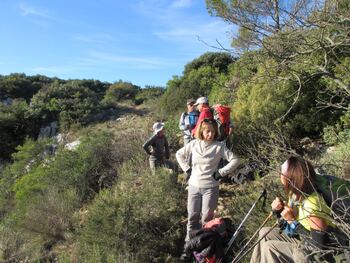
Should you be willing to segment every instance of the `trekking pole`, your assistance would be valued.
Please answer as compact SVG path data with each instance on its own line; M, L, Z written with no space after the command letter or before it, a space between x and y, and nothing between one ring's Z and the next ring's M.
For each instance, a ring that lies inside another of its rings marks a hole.
M240 251L235 257L232 262L235 262L236 259L240 257L240 256L244 251L253 239L260 231L265 225L268 221L269 220L272 218L273 214L273 212L270 212L266 219L264 221L251 237L248 241Z
M269 230L247 250L244 253L244 254L237 259L236 259L237 257L234 258L231 263L236 263L243 259L255 246L271 232L275 227L279 225L279 224L277 221Z
M230 240L227 247L224 252L224 256L226 256L227 253L230 249L234 241L238 235L241 228L253 210L257 203L262 198L266 199L267 193L265 188L257 200L255 201L250 209L238 227Z

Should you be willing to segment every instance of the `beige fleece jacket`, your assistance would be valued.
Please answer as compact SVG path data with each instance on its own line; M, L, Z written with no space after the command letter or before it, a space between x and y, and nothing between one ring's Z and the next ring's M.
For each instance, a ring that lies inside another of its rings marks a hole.
M183 171L186 171L190 168L192 168L192 173L188 184L200 188L210 188L218 186L219 182L215 180L212 176L218 169L219 162L222 158L228 161L228 164L218 170L222 176L225 176L232 172L239 164L239 159L235 154L226 147L225 142L212 141L208 142L202 140L196 139L177 151L176 156L178 162ZM192 167L189 165L190 155L192 159Z

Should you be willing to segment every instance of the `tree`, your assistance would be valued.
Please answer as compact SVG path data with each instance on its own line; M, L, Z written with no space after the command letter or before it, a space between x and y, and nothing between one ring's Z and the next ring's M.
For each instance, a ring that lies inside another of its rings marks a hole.
M282 81L290 80L299 82L299 91L295 93L295 100L302 89L306 89L310 82L324 83L318 86L319 91L328 95L319 100L316 96L320 109L335 108L341 111L348 111L350 99L350 83L347 77L350 71L348 61L350 53L350 2L345 0L332 0L320 1L296 0L291 1L269 0L257 1L245 0L207 0L207 9L211 15L221 17L226 21L239 27L237 38L233 42L242 47L242 39L246 44L245 50L249 47L255 49L259 48L262 53L276 61L276 69L282 69L289 72L289 75L279 76L278 70L272 69L275 73L275 79ZM266 58L262 57L260 64L264 64ZM266 74L271 74L267 70Z
M27 101L29 101L34 94L42 87L41 83L36 81L36 82L32 81L30 77L28 77L24 74L11 74L7 76L1 76L0 79L0 100L3 96L3 98L9 98L13 99L18 98L23 98Z
M221 73L223 72L227 72L229 65L235 61L235 57L234 59L229 53L225 52L207 52L202 55L198 58L197 58L185 65L184 74L184 76L188 74L193 70L199 69L200 67L209 66Z
M228 22L238 26L238 32L237 41L239 39L248 41L249 45L255 47L259 47L263 46L263 40L268 36L287 30L291 30L305 26L306 26L306 20L311 12L320 5L319 1L303 0L281 1L283 0L234 0L230 1L226 0L206 0L207 7L208 11L211 15L220 17Z
M120 80L109 87L105 95L104 100L106 103L110 103L117 102L121 100L127 100L127 99L131 100L135 99L135 96L140 89L140 87L132 84L133 83L128 82L124 82Z
M226 52L207 52L185 65L184 73L182 77L176 76L167 83L166 93L165 91L161 101L161 107L164 112L168 114L181 109L185 109L185 101L189 98L196 98L202 96L209 96L213 87L220 89L220 87L224 86L223 79L225 78L222 76L227 74L231 65L237 60L228 53ZM218 92L217 91L211 96L214 100L217 96Z
M33 97L30 104L28 115L42 125L52 121L59 120L61 127L68 128L71 124L76 123L85 124L89 121L89 117L100 110L100 106L97 94L90 89L84 86L82 82L78 81L70 81L64 84L57 82L52 83L49 87L42 89L36 94Z

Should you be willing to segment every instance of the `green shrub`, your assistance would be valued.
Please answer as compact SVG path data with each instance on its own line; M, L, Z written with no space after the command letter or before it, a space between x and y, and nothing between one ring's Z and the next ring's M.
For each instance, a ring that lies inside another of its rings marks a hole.
M184 75L181 77L175 76L170 80L168 81L166 90L160 101L160 109L166 114L172 114L175 110L175 112L184 107L187 99L192 98L196 99L201 96L209 96L213 87L221 88L225 81L225 75L228 71L229 67L235 60L227 53L212 53L208 52L189 63L185 66ZM212 99L216 99L216 95L212 94ZM228 101L226 100L219 103L225 103ZM222 100L220 97L218 101Z
M143 103L146 101L157 99L164 93L164 89L163 87L147 86L144 88L140 89L137 93L135 97L135 104L138 105Z
M320 161L320 165L325 169L327 173L346 179L350 179L350 151L349 153L350 145L350 130L349 129L342 131L338 134L336 134L337 140L336 144L333 143L335 142L332 137L331 142L333 146L323 155ZM330 130L325 135L327 140L327 135L329 136Z
M183 144L182 141L182 133L179 128L179 123L180 115L181 113L177 114L172 115L174 116L169 116L166 121L165 124L165 128L166 136L168 140L169 145L173 151L175 151L180 148L181 148Z
M118 81L110 86L106 92L103 102L107 104L112 104L117 102L121 100L134 100L136 95L140 89L141 88L128 82Z
M13 154L13 163L8 165L1 171L0 176L0 219L8 213L12 209L14 205L13 198L13 187L16 181L23 177L25 175L31 170L35 169L40 165L45 156L42 154L50 141L46 139L35 141L28 139L23 145L17 147L17 152Z
M37 76L29 77L24 74L14 73L7 76L0 76L0 94L5 95L10 98L22 98L29 101L34 94L45 84L51 81L47 78L42 76Z
M26 137L32 138L38 134L39 128L35 123L32 118L28 117L27 114L29 108L26 102L22 99L14 99L11 105L6 105L0 102L0 139L1 137L0 146L0 158L9 159L12 153L15 152L15 148L19 145L23 144Z
M144 162L139 158L124 165L117 185L113 189L102 191L97 197L88 209L88 214L80 234L81 254L85 259L88 255L95 254L96 247L103 262L107 262L107 258L113 253L116 256L123 254L129 255L133 255L137 262L150 262L155 258L159 257L164 259L168 252L174 251L179 234L177 228L179 217L178 211L179 199L179 193L174 184L174 176L161 169L153 176L148 169L143 168Z
M83 85L83 82L79 81L71 81L64 84L57 82L52 83L49 87L42 89L37 93L33 97L30 104L29 116L34 119L39 123L45 123L56 120L62 121L59 126L63 129L68 129L70 125L76 123L87 124L91 115L99 112L101 106L99 103L99 96L93 91Z

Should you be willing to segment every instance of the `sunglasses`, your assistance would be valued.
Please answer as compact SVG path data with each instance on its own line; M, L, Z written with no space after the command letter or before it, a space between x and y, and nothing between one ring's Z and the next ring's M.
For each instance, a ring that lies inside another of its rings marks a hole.
M212 119L208 119L206 118L201 121L207 123L212 124L217 123Z

